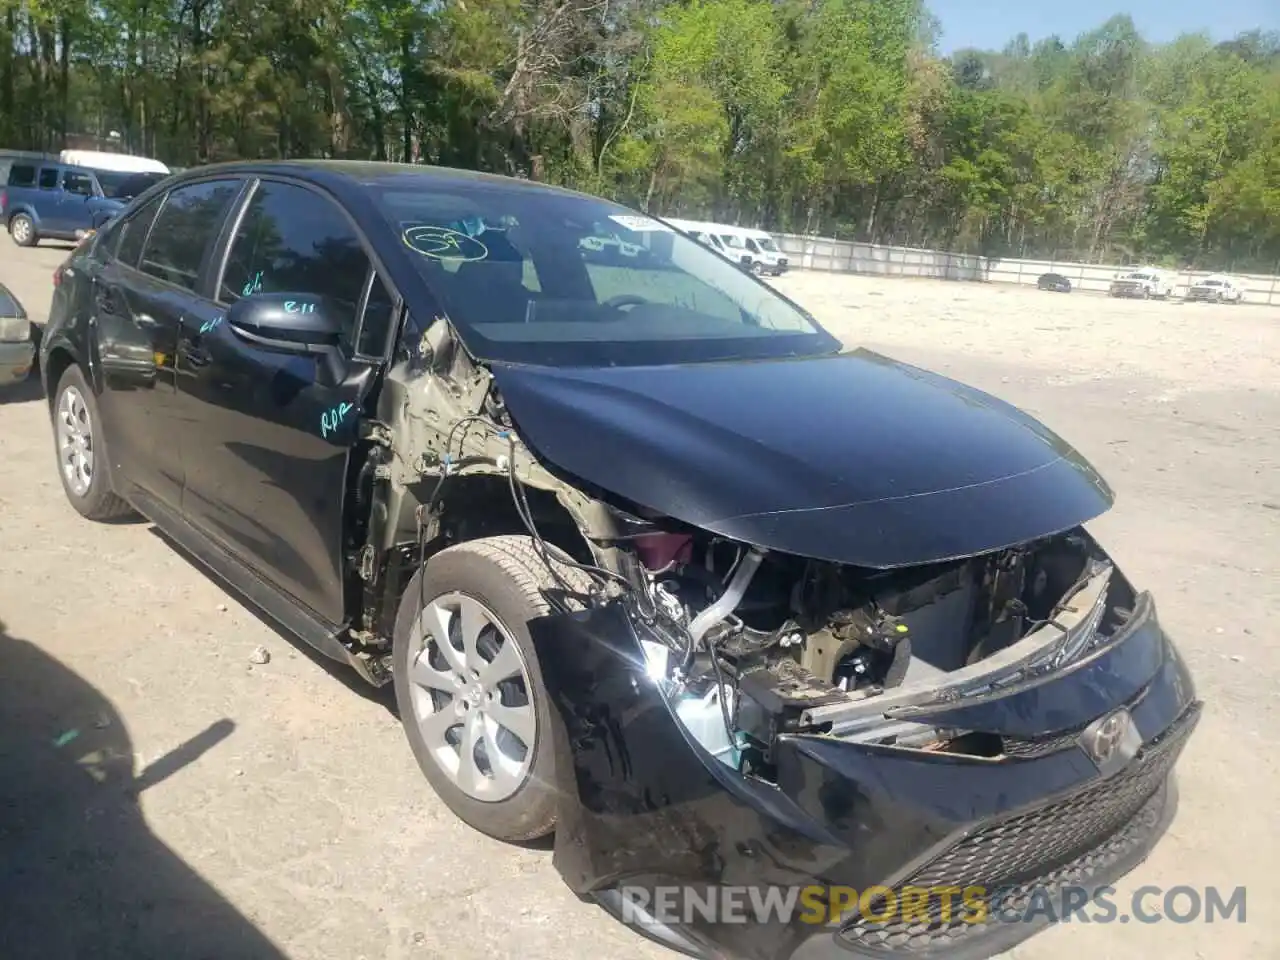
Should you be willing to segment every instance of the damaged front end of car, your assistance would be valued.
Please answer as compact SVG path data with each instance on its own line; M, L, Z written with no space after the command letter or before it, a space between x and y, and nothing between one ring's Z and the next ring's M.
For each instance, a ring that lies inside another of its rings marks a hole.
M1146 857L1173 813L1170 773L1201 712L1189 673L1159 624L1150 595L1136 591L1082 525L1111 506L1111 492L1083 458L1045 428L996 399L871 354L721 367L554 371L472 363L440 327L429 370L393 373L383 400L395 455L388 515L418 527L410 565L433 548L511 526L594 576L599 588L581 607L528 623L550 705L560 803L554 863L570 887L660 942L693 956L755 960L814 960L833 956L986 958L1034 933L1039 922L975 923L938 896L912 912L853 907L831 891L974 890L1013 909L1037 895L1110 883ZM653 909L673 892L743 888L806 892L810 910L772 911L738 924L712 911ZM792 409L858 409L857 428L834 435L735 399L785 395Z
M546 685L563 726L556 763L565 793L557 834L555 862L570 886L662 942L692 955L771 959L841 955L836 946L865 956L989 956L1034 933L1036 923L975 924L937 898L923 914L869 921L877 912L830 905L829 925L813 926L813 915L766 916L744 925L686 908L676 923L650 907L672 891L714 887L978 889L1014 908L1038 893L1109 883L1144 858L1172 814L1167 781L1200 711L1189 675L1158 624L1151 596L1136 592L1085 530L1079 527L1017 547L954 561L876 571L790 556L633 515L627 544L645 588L588 611L531 624Z

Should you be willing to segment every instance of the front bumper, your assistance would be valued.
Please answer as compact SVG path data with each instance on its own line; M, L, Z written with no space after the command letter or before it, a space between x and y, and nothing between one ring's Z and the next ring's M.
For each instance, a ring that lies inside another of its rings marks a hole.
M994 759L861 744L830 737L795 735L778 739L778 784L743 776L709 755L687 734L646 672L635 623L617 606L530 624L558 724L553 731L564 789L554 863L572 890L635 924L639 932L693 956L739 960L820 960L842 956L976 959L994 955L1033 934L1043 923L943 921L934 902L928 923L918 918L874 924L845 913L842 926L816 925L800 911L734 923L688 911L677 921L645 924L638 910L626 910L621 891L643 890L658 904L669 887L829 888L982 887L1010 905L1038 890L1109 884L1141 862L1163 833L1175 807L1168 786L1172 769L1200 716L1191 678L1144 597L1122 634L1046 677L1011 684L983 697L937 707L929 721L1004 737L1004 756ZM1125 705L1143 745L1127 764L1103 776L1077 737L1091 722Z
M27 378L32 367L35 355L35 345L32 340L16 342L0 342L0 385L21 382Z
M1150 295L1147 289L1140 285L1114 285L1110 288L1111 296L1139 298Z

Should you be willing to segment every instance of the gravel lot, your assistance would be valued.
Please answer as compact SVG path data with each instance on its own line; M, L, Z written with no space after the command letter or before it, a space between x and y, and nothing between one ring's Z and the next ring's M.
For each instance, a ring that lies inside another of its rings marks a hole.
M421 782L389 702L285 640L142 524L108 526L85 523L66 505L55 473L46 408L33 385L0 394L0 647L0 935L7 959L180 958L326 960L519 957L523 960L671 957L574 898L560 882L546 850L513 848L486 839L457 822ZM1117 507L1094 527L1135 582L1154 590L1163 618L1191 663L1209 711L1181 764L1181 810L1168 838L1120 891L1148 885L1248 887L1247 923L1060 924L1010 955L1022 960L1093 958L1273 958L1280 954L1273 803L1280 799L1280 771L1269 748L1280 705L1280 659L1272 630L1280 605L1280 309L1113 301L1097 296L937 282L810 275L781 277L777 284L846 339L993 391L1039 416L1090 456L1119 492ZM0 275L40 321L48 309L51 273L67 249L20 250L0 238ZM259 644L271 654L266 665L250 662Z

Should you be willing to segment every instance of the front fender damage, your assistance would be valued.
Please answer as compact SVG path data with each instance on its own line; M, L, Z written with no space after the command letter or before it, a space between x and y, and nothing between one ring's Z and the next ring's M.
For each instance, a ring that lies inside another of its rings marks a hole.
M884 745L817 733L779 736L775 779L745 774L714 758L680 721L676 705L655 679L644 648L647 626L623 601L584 612L543 618L529 624L553 709L557 774L564 790L553 859L569 887L639 927L641 933L689 954L762 960L848 954L811 954L816 936L829 946L836 933L857 954L866 930L813 927L796 912L739 925L693 914L670 923L626 902L629 896L657 904L665 888L778 887L788 890L929 882L993 888L1034 883L1108 883L1140 862L1166 828L1174 807L1165 782L1200 714L1189 673L1157 622L1149 601L1105 646L1051 674L994 686L996 692L940 706L927 690L919 691L916 717L1003 739L1009 747L994 757ZM1108 767L1089 753L1085 737L1093 720L1125 709L1139 736L1124 763ZM965 853L966 836L997 842L1009 823L1019 824L1019 854L981 860ZM961 951L947 956L984 956L1009 946L1009 930L993 930ZM886 727L900 721L880 715Z

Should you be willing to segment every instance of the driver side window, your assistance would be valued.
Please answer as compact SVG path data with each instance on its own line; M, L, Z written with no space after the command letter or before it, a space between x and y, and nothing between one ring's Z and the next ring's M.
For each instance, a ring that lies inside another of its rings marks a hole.
M256 293L307 293L327 297L344 321L344 346L350 350L356 322L356 315L371 264L355 230L339 207L327 197L298 185L264 180L255 190L231 244L218 292L218 301L225 304Z

